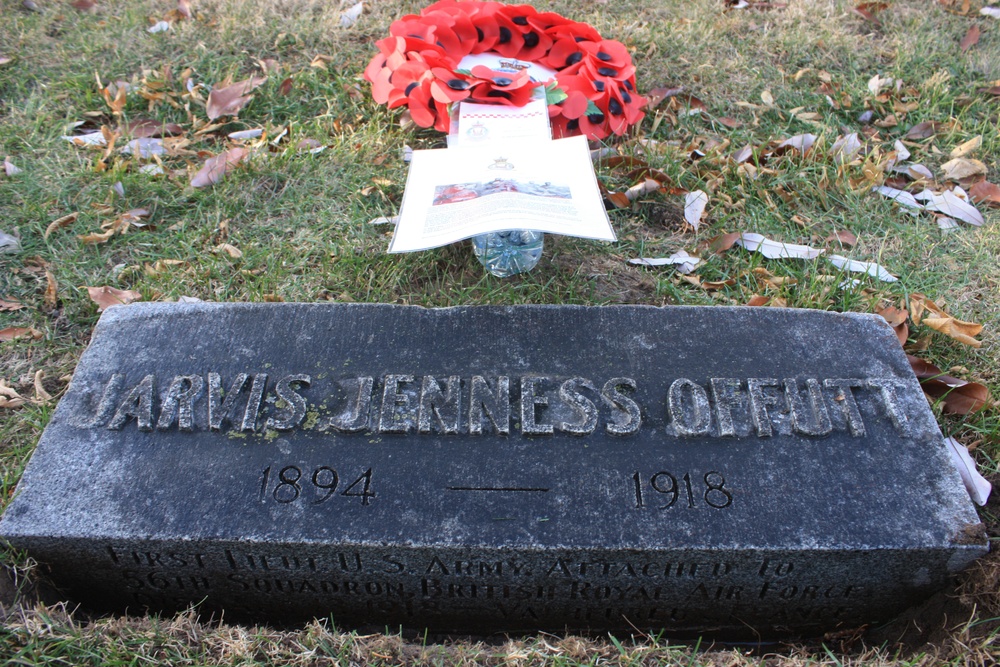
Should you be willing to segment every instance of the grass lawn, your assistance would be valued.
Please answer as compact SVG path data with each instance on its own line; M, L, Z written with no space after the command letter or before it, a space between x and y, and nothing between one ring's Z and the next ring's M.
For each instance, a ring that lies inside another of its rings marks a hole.
M5 0L0 12L0 188L0 231L17 239L21 251L0 254L0 406L0 501L5 505L100 315L88 288L111 287L146 301L356 301L442 306L489 303L763 305L883 313L902 327L908 352L969 383L970 394L1000 396L1000 216L989 200L1000 174L1000 19L980 12L984 0L896 0L880 3L828 0L738 3L721 0L594 0L542 2L535 5L589 23L633 52L640 89L661 98L636 131L607 145L597 176L609 193L622 193L651 172L663 187L609 213L620 241L603 243L549 236L538 268L507 280L492 278L476 262L468 242L410 255L386 255L391 228L368 221L397 213L406 176L404 148L444 147L443 135L399 124L400 115L375 104L361 73L393 20L424 5L396 0L367 1L356 23L341 26L342 5L314 0L193 0L188 20L167 0L36 0L38 12ZM49 597L31 561L6 552L0 654L15 664L511 664L875 665L994 664L1000 659L1000 561L988 556L954 587L886 628L860 630L811 642L758 648L671 644L668 637L538 636L482 640L339 632L330 621L283 629L210 622L195 616L95 618ZM995 407L973 411L952 396L933 403L943 431L970 448L984 476L1000 480L1000 421ZM736 246L717 253L723 233L754 232L784 243L803 244L883 267L899 280L887 282L819 260L771 259ZM872 191L877 186L940 194L958 185L974 200L956 213L981 225L910 207ZM267 76L238 113L209 120L205 105L210 87ZM191 186L207 159L238 147L248 156L212 186ZM682 249L705 260L693 274L628 264L633 257L665 257ZM173 129L154 158L122 153L121 148L148 127ZM698 190L709 198L697 230L684 220L685 192ZM980 511L992 538L1000 537L1000 512L996 500ZM62 137L102 131L113 146L80 146ZM261 136L230 140L229 133L257 129ZM637 159L654 171L636 173ZM161 19L169 30L148 32Z

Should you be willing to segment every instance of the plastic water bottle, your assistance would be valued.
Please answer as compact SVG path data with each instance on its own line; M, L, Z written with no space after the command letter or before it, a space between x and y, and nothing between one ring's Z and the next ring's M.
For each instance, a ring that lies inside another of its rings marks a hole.
M530 230L509 230L478 235L472 238L474 252L478 260L492 275L502 278L528 271L538 263L542 253L544 238L544 233Z

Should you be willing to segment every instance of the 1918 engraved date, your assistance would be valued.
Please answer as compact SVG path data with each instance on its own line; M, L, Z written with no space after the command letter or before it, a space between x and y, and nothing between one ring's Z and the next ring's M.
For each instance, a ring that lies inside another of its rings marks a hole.
M664 510L674 507L685 507L692 510L701 507L720 509L731 507L734 495L725 487L726 479L722 473L714 470L705 473L699 478L686 471L681 478L668 471L660 471L648 476L637 471L631 477L636 509L649 508Z
M262 471L260 479L259 496L260 502L276 502L280 504L288 504L297 502L319 505L331 500L336 496L361 498L361 505L367 506L377 497L373 489L373 469L368 468L344 487L338 470L326 465L318 466L311 469L294 465L279 465L270 465ZM337 491L343 486L343 490Z

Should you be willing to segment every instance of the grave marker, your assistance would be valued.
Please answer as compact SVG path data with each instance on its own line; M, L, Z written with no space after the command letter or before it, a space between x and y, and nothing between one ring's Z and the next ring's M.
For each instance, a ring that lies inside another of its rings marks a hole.
M728 637L820 632L885 620L948 583L949 578L987 550L982 527L942 442L940 431L891 329L875 316L778 309L533 306L440 309L368 304L134 304L105 312L0 524L0 535L44 563L70 596L99 608L176 610L192 602L237 617L290 621L331 614L344 626L372 623L482 632L572 628L648 628Z

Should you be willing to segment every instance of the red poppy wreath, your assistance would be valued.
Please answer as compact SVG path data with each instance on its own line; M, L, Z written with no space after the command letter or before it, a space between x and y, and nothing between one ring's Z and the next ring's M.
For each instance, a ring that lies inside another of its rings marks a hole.
M553 133L556 138L581 134L599 140L611 134L620 135L643 118L642 108L647 100L636 92L634 65L626 48L618 41L604 39L592 26L573 21L551 12L539 12L529 5L505 5L498 2L442 0L423 9L419 15L408 15L390 24L390 36L377 42L379 52L365 69L365 78L372 83L373 99L391 109L406 106L415 124L449 132L451 104L465 100L478 103L524 106L543 85Z

